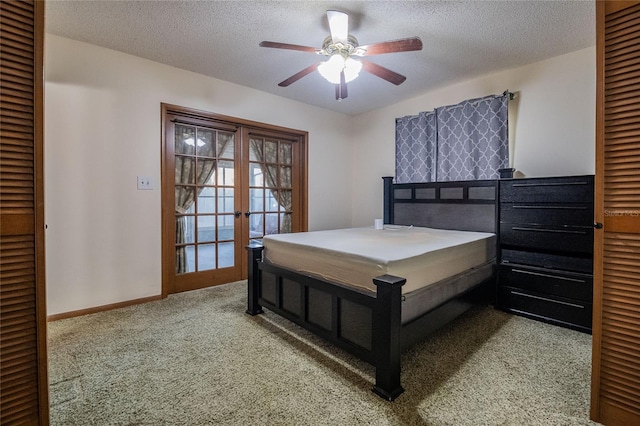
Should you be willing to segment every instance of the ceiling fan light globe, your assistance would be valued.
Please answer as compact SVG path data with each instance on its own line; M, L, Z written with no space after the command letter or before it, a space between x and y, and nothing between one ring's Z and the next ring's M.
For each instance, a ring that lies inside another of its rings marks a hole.
M341 71L345 68L345 61L343 57L339 54L334 54L326 61L322 63L318 66L318 71L325 79L334 84L340 84L340 75Z
M344 69L345 77L345 82L349 82L357 78L362 67L362 63L349 57L345 59L341 54L334 54L329 59L318 66L318 70L321 75L332 84L340 84L340 74Z
M362 68L362 63L350 57L346 59L344 68L345 78L345 82L349 82L357 78Z

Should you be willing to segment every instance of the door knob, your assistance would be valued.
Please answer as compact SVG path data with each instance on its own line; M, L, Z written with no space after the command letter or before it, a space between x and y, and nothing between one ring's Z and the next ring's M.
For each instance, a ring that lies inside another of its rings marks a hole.
M246 218L250 217L251 213L252 212L248 211L244 213Z
M238 218L241 216L241 212L239 211L235 211L234 215L237 219Z

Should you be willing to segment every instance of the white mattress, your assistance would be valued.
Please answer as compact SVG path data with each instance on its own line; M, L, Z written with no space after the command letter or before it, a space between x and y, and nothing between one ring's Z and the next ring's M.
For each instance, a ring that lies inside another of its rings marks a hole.
M406 294L483 264L495 257L495 235L491 233L472 232L386 225L380 231L372 227L271 235L263 237L265 261L296 271L320 277L325 280L376 292L373 278L385 274L406 278L407 282L403 287L403 293Z

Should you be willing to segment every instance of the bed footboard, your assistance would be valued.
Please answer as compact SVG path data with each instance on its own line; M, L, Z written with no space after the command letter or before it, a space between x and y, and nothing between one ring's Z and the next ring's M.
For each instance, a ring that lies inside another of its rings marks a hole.
M263 306L322 337L375 367L375 383L372 390L384 399L391 401L404 391L400 383L401 365L401 306L402 288L406 279L388 275L379 276L373 280L378 292L374 295L327 282L266 263L262 262L263 246L254 242L248 246L248 287L247 314L254 315L262 313Z

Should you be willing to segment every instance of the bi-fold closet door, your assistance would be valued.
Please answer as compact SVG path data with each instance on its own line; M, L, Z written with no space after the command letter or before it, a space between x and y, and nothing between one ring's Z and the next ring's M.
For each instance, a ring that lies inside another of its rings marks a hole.
M598 1L596 5L597 21L597 101L596 140L596 183L595 214L597 222L604 225L595 231L594 282L593 361L591 418L607 425L640 425L640 1Z
M47 368L44 251L43 141L43 65L44 1L25 1L1 0L0 6L0 129L0 424L12 424L45 425L49 424Z

